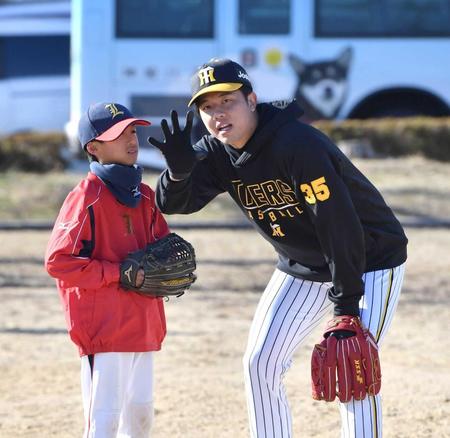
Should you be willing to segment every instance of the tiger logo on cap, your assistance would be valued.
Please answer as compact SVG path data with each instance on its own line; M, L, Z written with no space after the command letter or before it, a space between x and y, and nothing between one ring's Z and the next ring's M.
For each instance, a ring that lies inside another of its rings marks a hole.
M198 72L198 76L200 81L200 87L211 82L215 82L216 80L214 76L214 68L209 66L207 67L202 69Z

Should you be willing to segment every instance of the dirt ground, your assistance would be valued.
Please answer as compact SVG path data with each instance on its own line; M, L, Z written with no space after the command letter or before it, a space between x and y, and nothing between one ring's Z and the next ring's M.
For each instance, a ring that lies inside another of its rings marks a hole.
M251 319L261 293L272 272L275 260L272 248L253 231L217 231L183 230L182 234L196 246L198 257L198 281L188 293L167 303L168 334L162 350L155 357L155 398L156 412L153 438L196 438L247 437L248 431L241 363ZM79 358L66 333L62 310L54 284L43 269L43 254L49 235L48 231L1 231L0 236L0 437L81 437L83 424L79 379ZM450 315L450 230L434 229L406 229L409 239L409 259L402 297L389 334L382 349L384 436L397 438L450 437L450 338L448 334ZM285 381L293 414L295 436L329 438L339 436L339 416L336 403L314 402L310 396L309 359L312 346L321 336L318 329L298 353Z

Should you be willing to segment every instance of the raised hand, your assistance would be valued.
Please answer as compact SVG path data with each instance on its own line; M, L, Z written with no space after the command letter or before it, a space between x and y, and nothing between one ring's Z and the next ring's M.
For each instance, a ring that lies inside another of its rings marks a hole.
M165 140L161 142L152 137L148 137L148 142L160 150L165 157L170 177L175 180L180 180L188 178L194 167L196 160L196 156L191 144L191 133L194 113L190 110L186 116L186 123L184 129L180 128L177 111L171 110L172 131L166 119L161 120L161 127Z

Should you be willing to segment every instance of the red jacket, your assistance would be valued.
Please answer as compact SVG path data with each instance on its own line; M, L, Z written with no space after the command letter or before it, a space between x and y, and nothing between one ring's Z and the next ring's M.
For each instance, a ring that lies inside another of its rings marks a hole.
M90 172L66 198L54 226L46 252L45 265L49 274L57 280L57 285L64 308L69 335L78 348L81 356L101 352L139 352L159 350L166 333L165 315L162 299L145 297L133 292L123 290L119 284L119 265L128 253L145 247L149 243L162 237L169 233L167 223L155 206L154 193L147 185L141 184L140 188L142 195L139 205L134 209L120 204L100 179Z

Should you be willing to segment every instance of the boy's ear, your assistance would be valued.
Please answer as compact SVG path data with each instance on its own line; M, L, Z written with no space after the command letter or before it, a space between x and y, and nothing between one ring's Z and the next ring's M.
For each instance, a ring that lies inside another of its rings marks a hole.
M91 155L95 155L95 153L97 150L97 148L96 143L91 141L91 142L88 143L85 148L87 152L91 154Z
M98 148L98 142L94 141L90 141L84 148L89 162L95 161L99 161L96 154L97 154Z

